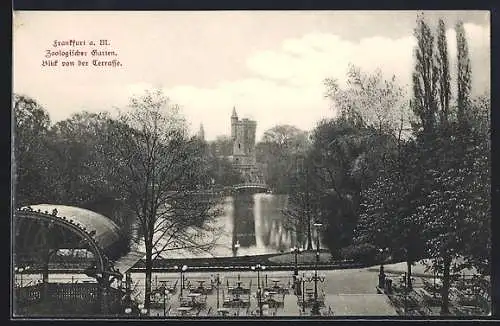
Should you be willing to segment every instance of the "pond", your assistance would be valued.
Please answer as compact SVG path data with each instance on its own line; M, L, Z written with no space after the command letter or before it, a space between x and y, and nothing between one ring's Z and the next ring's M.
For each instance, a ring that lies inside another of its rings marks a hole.
M294 224L297 223L284 213L288 202L288 195L258 193L256 194L236 194L225 198L223 202L223 213L215 219L215 223L219 230L215 244L208 252L195 252L184 250L168 250L168 254L163 254L164 258L225 257L276 253L288 251L297 244L296 234Z

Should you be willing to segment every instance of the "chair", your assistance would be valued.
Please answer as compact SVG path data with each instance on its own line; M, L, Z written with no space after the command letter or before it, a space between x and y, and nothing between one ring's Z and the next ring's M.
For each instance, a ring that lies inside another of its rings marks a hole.
M173 293L171 294L176 294L177 292L177 286L178 280L176 280L174 284L169 289L168 287L169 292Z

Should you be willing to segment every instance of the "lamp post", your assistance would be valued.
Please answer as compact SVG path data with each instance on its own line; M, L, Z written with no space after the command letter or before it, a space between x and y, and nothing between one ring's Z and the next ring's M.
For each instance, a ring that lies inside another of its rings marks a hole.
M320 315L320 311L319 309L320 307L318 298L317 283L320 282L324 282L326 278L326 276L325 275L321 276L318 275L317 270L316 270L314 274L311 276L305 279L304 283L307 282L315 282L314 300L311 311L312 315Z
M258 284L257 295L259 309L259 313L261 317L263 316L262 309L261 291L260 282L260 271L263 270L261 271L265 270L266 267L263 265L258 264L256 265L251 267L252 270L256 270L257 271L258 281L257 279Z
M216 277L215 281L217 294L217 308L218 310L220 306L219 291L220 286L221 282L221 278L219 274L217 274Z
M148 312L149 311L145 308L144 304L139 304L138 306L140 313L140 315L141 317L147 314Z
M320 256L319 243L320 245L319 236L319 229L323 224L319 222L315 222L314 225L317 231L316 242L317 245L315 270L314 279L314 303L312 311L313 316L314 315L319 315L320 313L318 298L318 291L317 287L318 279L318 267Z
M404 314L406 317L408 308L407 305L407 304L408 286L406 282L407 274L405 271L404 276L404 277L401 283L402 283L403 297L403 302Z
M291 252L294 253L295 262L294 269L294 275L293 275L295 290L296 294L299 293L300 293L300 288L298 282L297 283L298 277L298 255L300 252L301 254L303 250L304 249L300 248L293 247L292 249L291 247Z
M237 255L238 250L240 246L239 240L237 240L237 241L233 246L233 256L236 257Z
M128 307L124 309L124 311L127 317L129 317L132 312L132 308Z
M295 263L294 268L294 275L297 276L298 276L298 254L301 254L303 252L303 248L297 248L293 247L292 249L291 247L291 252L294 253L295 258L294 261Z
M166 288L164 288L163 291L163 307L164 317L166 317L166 302L167 292L168 292Z
M301 282L302 288L302 312L305 313L305 284L306 280L304 272L303 275Z
M22 289L23 285L23 276L24 268L20 267L22 268L18 268L18 269L20 276L20 286Z
M384 265L384 261L385 253L388 252L388 248L380 248L379 250L381 258L381 263L379 271L379 288L383 289L385 286L385 278Z
M169 294L170 293L166 286L162 285L160 288L160 290L163 295L163 309L164 317L166 317L166 300L167 294Z
M188 268L188 266L187 265L183 265L180 272L181 274L181 289L180 293L181 297L183 295L184 283L184 273Z

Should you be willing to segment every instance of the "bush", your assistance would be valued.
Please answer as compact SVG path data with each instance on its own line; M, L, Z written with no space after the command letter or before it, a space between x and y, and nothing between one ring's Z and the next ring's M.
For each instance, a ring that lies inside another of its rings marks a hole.
M373 245L369 243L365 243L361 244L354 244L344 248L340 251L343 259L350 259L356 262L367 263L372 263L376 262L378 257L378 253L377 248Z

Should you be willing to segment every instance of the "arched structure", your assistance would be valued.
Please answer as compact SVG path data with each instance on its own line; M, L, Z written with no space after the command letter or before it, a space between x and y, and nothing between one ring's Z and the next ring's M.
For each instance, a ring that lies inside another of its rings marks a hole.
M86 252L91 252L91 257L76 261L76 266L72 266L71 272L77 273L84 273L96 279L99 287L98 299L101 306L100 311L104 313L109 312L108 305L108 295L111 290L111 283L116 279L121 280L126 270L121 271L115 270L115 266L128 250L120 229L114 222L102 215L89 210L71 206L44 204L39 204L16 209L13 214L14 240L13 246L14 264L17 270L26 270L28 266L32 271L43 275L42 287L35 285L38 292L34 300L30 294L33 290L28 291L21 285L16 293L22 300L17 300L18 304L29 304L35 301L42 303L45 297L51 297L47 293L47 288L53 289L55 284L49 284L49 265L51 257L62 249L80 249ZM81 298L81 293L74 294L73 288L71 295ZM67 288L68 284L61 284L60 287ZM60 295L61 291L56 289L56 295ZM68 294L67 289L62 292ZM58 296L55 300L62 300ZM69 268L64 266L59 269Z
M65 249L88 249L95 255L97 272L102 273L107 271L109 259L116 258L114 253L117 249L121 239L120 229L114 222L104 216L86 209L69 206L43 204L20 208L14 212L15 235L14 252L18 258L20 253L26 260L26 254L33 254L45 242L49 250ZM37 239L43 241L42 243L37 243Z

